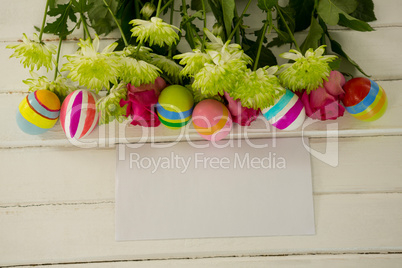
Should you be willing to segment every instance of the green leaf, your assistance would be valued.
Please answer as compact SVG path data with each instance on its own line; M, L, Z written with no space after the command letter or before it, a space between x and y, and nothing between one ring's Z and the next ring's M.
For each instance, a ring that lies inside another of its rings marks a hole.
M357 19L349 15L339 7L335 4L337 3L333 0L320 0L318 6L317 11L320 16L327 24L332 25L337 25L338 23L343 26L345 26L358 31L372 31L373 29L369 24L363 21ZM343 9L347 5L342 5Z
M277 6L280 10L290 30L294 33L296 25L295 24L295 14L298 12L296 12L291 8L288 6L285 7ZM287 33L287 29L284 21L280 19L278 21L278 26L279 30L280 30Z
M341 9L348 14L354 12L358 5L358 4L357 0L331 0L335 6L336 4L336 6Z
M363 21L359 20L356 19L346 14L339 14L339 22L338 24L342 26L348 27L354 30L361 31L373 31L374 29L367 23Z
M140 12L140 7L135 5L134 1L128 0L120 0L121 3L119 5L117 9L116 15L117 19L121 19L120 20L121 27L126 38L129 42L130 44L134 45L135 43L135 38L131 39L131 32L132 26L128 23L132 20L137 18L136 13L139 17ZM118 42L119 46L115 49L118 50L122 50L124 47L124 42Z
M88 0L88 5L84 8L87 9L89 19L91 23L91 27L95 30L98 35L104 34L106 35L113 31L117 26L112 16L107 8L101 0ZM116 14L118 7L118 0L106 0L113 13Z
M196 10L198 11L203 10L202 1L200 0L191 0L191 8L192 10ZM203 0L204 2L205 8L207 13L212 11L211 7L208 2L207 0Z
M358 5L354 12L350 13L351 16L363 21L368 22L375 21L376 19L374 12L374 5L372 0L357 0L358 4Z
M199 29L196 25L192 23L196 18L197 17L190 17L187 15L182 15L182 20L180 26L181 29L184 29L185 35L186 36L184 36L191 48L192 49L196 48L197 44L196 43L196 36L200 30Z
M266 66L272 66L277 65L277 61L275 56L269 48L262 46L259 60L257 68L260 68ZM245 53L252 58L253 61L255 61L257 54L258 46L258 42L250 40L244 37L242 46L243 48Z
M339 57L333 61L329 63L329 65L332 71L333 70L338 70L340 67L341 60Z
M311 15L314 9L314 0L290 0L289 3L289 7L293 9L294 10L295 28L295 32L301 31L306 29L310 26L311 20Z
M319 41L322 37L324 33L323 29L321 27L318 22L314 17L311 21L309 32L305 40L302 44L300 48L303 55L309 48L317 49L319 45Z
M327 27L322 19L321 17L319 22L322 28L329 39L330 41L331 46L331 50L339 55L348 61L357 69L363 74L368 77L369 77L355 61L351 59L343 49L340 43L333 39L329 33Z
M278 4L278 0L258 0L258 2L257 6L262 10L268 12L270 12L272 8L276 6Z
M210 6L215 18L219 24L223 24L223 15L221 5L219 1L221 0L208 0L209 6Z
M78 13L83 13L88 12L94 3L90 3L92 2L96 2L94 0L90 1L92 0L73 0L72 3L73 10ZM103 1L98 1L99 3L103 3Z
M44 32L47 33L58 35L60 38L64 39L67 35L71 34L72 30L68 30L68 26L67 23L69 18L72 22L77 22L77 17L76 17L72 8L72 3L68 3L70 4L64 4L60 5L60 4L53 8L51 6L47 14L50 16L54 17L58 16L55 21L51 23L47 23L44 29Z
M221 0L222 11L223 15L223 20L226 33L226 36L229 36L232 30L232 24L234 16L235 6L236 6L235 1L236 0Z

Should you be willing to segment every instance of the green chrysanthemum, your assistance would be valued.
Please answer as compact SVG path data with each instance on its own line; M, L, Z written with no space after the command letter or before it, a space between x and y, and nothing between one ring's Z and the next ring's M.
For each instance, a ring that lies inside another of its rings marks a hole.
M213 63L212 64L206 63L205 65L194 77L193 87L200 90L203 95L216 95L218 94L223 95L224 91L229 92L234 88L239 78L246 69L247 67L247 63L241 59L241 53L230 53L227 48L230 43L226 43L223 47L220 52L210 50L206 51L211 58Z
M279 75L279 79L284 86L293 91L300 91L304 89L309 93L322 85L329 75L331 70L329 63L338 57L334 55L323 55L326 46L321 46L314 51L311 48L306 52L304 57L300 52L292 49L288 52L283 53L278 56L289 60L293 60L296 62L282 65L281 67L283 70Z
M110 90L109 94L99 99L96 103L97 110L100 114L99 125L108 124L116 119L119 123L123 122L125 118L126 110L125 106L120 107L120 99L127 99L127 84L121 81L118 85L114 85Z
M9 45L5 48L14 49L14 53L9 57L21 58L21 62L25 68L29 67L31 71L36 67L38 71L43 65L48 71L53 69L53 63L55 63L53 56L53 54L56 54L56 46L52 44L45 44L39 40L38 34L34 33L33 36L33 40L29 40L25 33L23 34L22 43L17 45Z
M135 19L129 22L134 26L131 31L133 36L137 37L136 41L141 43L149 40L150 47L154 44L161 46L165 45L170 46L176 43L179 39L178 35L174 29L180 31L180 29L172 25L166 23L161 19L156 17L152 17L150 21L141 20L139 19Z
M206 63L212 63L212 59L211 58L207 53L203 53L198 49L194 49L193 52L189 52L177 55L172 58L176 59L180 59L180 64L185 65L180 74L183 76L187 76L192 77L202 69Z
M137 46L134 46L130 45L126 47L125 47L120 55L123 56L130 56L139 60L150 61L151 59L151 55L152 49L144 46L142 46L137 50Z
M221 38L211 33L208 29L204 29L204 32L208 38L211 42L207 42L206 45L207 50L213 50L218 52L222 50L225 46L225 50L230 53L228 54L235 55L235 57L245 61L248 64L252 64L252 59L246 54L245 54L240 45L235 43L231 44L228 43L224 44Z
M76 89L77 88L67 83L67 80L61 76L58 76L54 81L50 81L47 77L43 76L39 76L39 75L31 71L30 73L32 78L28 78L22 82L29 86L29 91L33 92L34 91L44 89L48 90L55 93L59 98L61 102L64 100L67 95Z
M249 70L244 75L239 81L238 85L235 90L230 92L230 96L234 99L240 99L243 106L254 109L261 109L265 108L274 104L275 100L284 94L286 90L282 87L278 78L274 74L277 72L278 68L276 65L267 69L266 67L258 69L257 71L253 71Z
M117 84L117 78L119 74L119 70L118 57L113 52L118 43L114 43L108 46L100 53L98 52L99 46L99 38L97 35L92 42L92 44L89 38L85 41L81 39L79 43L80 49L76 54L66 56L68 63L63 65L62 71L70 71L68 77L73 81L78 81L80 85L85 86L89 89L95 90L97 92L104 87L108 89L110 88L110 83Z
M119 59L121 64L120 73L120 78L126 83L130 83L133 85L138 87L142 84L146 84L154 82L157 77L158 77L161 70L157 67L153 65L142 60L138 60L131 57L123 57Z
M223 103L224 101L223 97L219 95L204 94L203 95L199 89L192 87L192 85L186 85L186 89L187 88L193 93L194 101L195 105L203 100L208 99L214 99L219 101Z
M151 56L150 63L161 69L168 77L172 83L177 84L179 84L180 80L181 80L180 75L181 70L182 71L183 67L179 65L174 61L164 56L152 53L151 52Z

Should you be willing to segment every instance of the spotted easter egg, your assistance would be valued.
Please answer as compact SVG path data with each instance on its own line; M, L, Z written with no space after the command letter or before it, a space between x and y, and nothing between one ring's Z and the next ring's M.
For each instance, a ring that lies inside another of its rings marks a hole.
M67 138L72 138L79 139L85 137L91 133L95 128L98 123L99 118L99 114L96 109L96 103L98 96L92 92L85 90L76 90L68 95L64 101L61 108L60 117L60 121Z
M195 107L193 113L192 119L193 125L196 130L201 136L207 140L218 141L226 137L230 132L232 128L232 120L231 115L228 109L220 102L216 100L212 99L207 99L198 103Z
M47 131L53 127L56 123L59 117L60 109L60 101L56 94L50 91L46 90L38 90L31 93L24 98L19 105L16 120L19 127L22 131L28 134L32 135L36 135L41 134Z
M293 130L299 128L303 123L305 119L305 109L303 104L299 97L289 90L287 89L284 95L277 100L276 101L273 106L268 107L262 110L262 113L267 120L275 127L281 130Z
M366 78L361 77L357 78L354 78L348 81L343 87L345 95L342 101L346 109L351 115L360 120L367 121L373 121L378 119L384 114L386 110L388 105L388 101L385 92L382 87L372 80Z
M178 85L172 85L165 88L161 93L158 99L157 109L157 113L158 117L162 124L169 128L175 129L180 128L186 125L190 121L193 110L194 102L192 93L186 88L182 86Z

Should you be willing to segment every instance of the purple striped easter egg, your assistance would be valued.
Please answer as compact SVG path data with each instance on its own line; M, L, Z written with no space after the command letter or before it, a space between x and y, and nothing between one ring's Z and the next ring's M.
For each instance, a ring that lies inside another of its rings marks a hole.
M287 89L285 94L275 102L275 104L262 110L262 113L267 120L275 127L282 130L294 130L300 127L303 123L305 119L305 109L303 104L299 97L289 90Z
M76 90L68 95L64 101L61 108L60 115L60 121L67 138L74 138L79 139L84 137L90 134L95 128L98 123L99 118L99 114L96 109L96 101L99 97L97 95L89 91L85 90Z

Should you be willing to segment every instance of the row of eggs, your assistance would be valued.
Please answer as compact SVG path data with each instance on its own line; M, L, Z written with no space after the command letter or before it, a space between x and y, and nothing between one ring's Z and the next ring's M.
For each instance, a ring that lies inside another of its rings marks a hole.
M22 100L17 111L17 123L22 131L28 134L35 135L43 133L52 128L60 117L61 125L68 138L80 139L90 134L95 128L99 119L99 115L96 111L96 105L97 95L87 90L77 90L68 95L62 105L55 94L47 90L38 90L31 93ZM196 131L205 139L217 141L225 137L230 133L232 126L231 114L224 104L212 99L203 100L194 107L193 97L189 90L182 86L172 85L163 90L158 99L158 103L156 108L158 117L162 124L169 128L179 128L188 124L191 120ZM348 81L344 87L346 93L343 102L347 111L351 113L355 118L366 121L372 121L382 117L387 107L387 100L384 90L375 82L366 78L355 78ZM285 94L275 102L273 106L262 109L262 114L275 127L282 130L295 130L303 124L305 117L304 107L300 99L292 92L287 89Z

